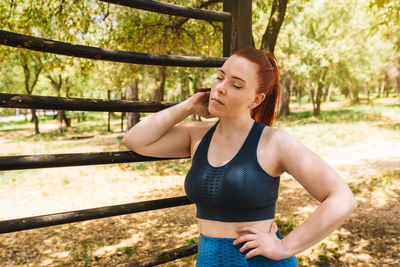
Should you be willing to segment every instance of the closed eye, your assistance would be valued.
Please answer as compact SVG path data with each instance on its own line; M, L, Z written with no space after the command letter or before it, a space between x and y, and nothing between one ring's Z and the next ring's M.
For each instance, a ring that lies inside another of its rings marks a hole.
M238 86L232 83L231 85L236 88L239 89L243 87L239 86ZM217 76L216 79L219 80L223 80L223 78Z

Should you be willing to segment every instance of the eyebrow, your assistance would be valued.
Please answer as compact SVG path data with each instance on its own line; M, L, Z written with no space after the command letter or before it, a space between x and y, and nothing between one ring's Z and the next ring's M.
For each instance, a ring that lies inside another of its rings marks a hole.
M233 76L231 77L242 81L245 83L246 83L246 81L236 76ZM218 70L220 71L224 74L226 73L221 69Z

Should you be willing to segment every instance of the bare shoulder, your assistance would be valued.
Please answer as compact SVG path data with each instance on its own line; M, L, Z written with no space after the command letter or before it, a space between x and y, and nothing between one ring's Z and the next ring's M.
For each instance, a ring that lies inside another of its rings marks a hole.
M281 129L269 127L270 126L265 126L264 130L261 136L261 141L268 145L271 148L277 149L283 145L283 146L288 143L286 142L292 142L296 140L290 135L290 134L285 131Z
M270 139L275 145L281 147L279 148L284 148L284 147L293 143L299 142L298 140L294 138L294 137L284 130L283 129L275 128L268 127L269 131L269 137Z
M290 143L296 140L285 131L281 129L265 126L259 141L257 152L258 160L262 168L268 173L273 176L280 176L284 171L281 160L285 156L285 152L290 148L289 142Z
M179 124L180 126L181 127L185 129L190 136L191 140L197 140L200 135L200 140L204 134L216 123L207 121L206 122L202 121L191 121L189 122L183 122Z
M190 137L191 158L193 158L194 153L198 146L201 140L207 132L216 122L215 121L209 122L211 121L192 121L190 122L186 122L182 123L181 122L182 126L180 126L185 128Z
M320 165L322 161L320 160L318 156L305 145L290 134L284 130L275 128L271 131L270 138L270 142L271 146L275 152L275 157L277 161L278 166L280 166L281 170L290 173L296 173L297 169L305 166L308 161L309 167L314 165L314 167L318 164Z
M300 154L305 152L305 150L308 150L305 145L304 145L298 140L286 131L282 129L268 127L269 129L269 133L267 137L269 140L269 144L275 152L275 158L279 161L283 160L288 157L288 154ZM282 162L280 162L280 166Z

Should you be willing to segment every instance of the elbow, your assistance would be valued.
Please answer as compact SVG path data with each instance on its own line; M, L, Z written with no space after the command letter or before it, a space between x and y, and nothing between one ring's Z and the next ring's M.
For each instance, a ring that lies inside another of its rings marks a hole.
M350 207L350 214L354 212L357 208L358 204L357 206L357 202L355 197L351 192L351 195L350 200L351 198L350 204L351 202Z
M122 140L122 145L129 149L130 150L132 150L132 142L129 141L128 133L126 133Z
M140 143L136 142L135 141L132 135L128 135L128 133L123 137L122 141L122 145L124 146L131 151L135 152L136 153L140 153L137 151L139 151L142 146L141 147Z
M125 134L122 140L122 144L123 146L127 147L127 134Z
M355 197L351 191L349 189L345 196L342 197L342 200L345 200L345 203L342 204L344 204L346 217L349 217L357 208L357 202Z
M346 195L347 196L343 198L346 199L347 199L349 210L349 215L354 212L357 208L357 202L355 197L353 193L349 187L347 185Z
M127 139L126 135L125 135L122 140L122 145L126 147L127 147Z
M351 214L355 211L357 207L357 203L355 197L349 188L346 190L342 190L333 195L331 200L335 202L334 206L337 213L337 214L341 214L341 215L344 219L350 217Z

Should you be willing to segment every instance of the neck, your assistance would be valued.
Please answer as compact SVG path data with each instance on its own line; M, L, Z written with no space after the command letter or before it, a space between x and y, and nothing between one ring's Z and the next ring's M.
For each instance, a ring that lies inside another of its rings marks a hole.
M223 136L227 138L231 137L231 136L239 134L240 135L244 135L248 133L252 126L254 122L254 120L249 116L247 117L237 118L228 118L226 117L220 118L216 131L218 131L218 134Z

